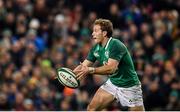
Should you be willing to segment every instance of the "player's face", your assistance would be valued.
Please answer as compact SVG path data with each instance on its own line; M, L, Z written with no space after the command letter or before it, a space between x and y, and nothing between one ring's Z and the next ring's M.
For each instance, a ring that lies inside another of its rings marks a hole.
M103 35L103 31L101 29L100 25L94 25L93 30L92 36L94 40L95 43L101 43L102 42L104 38Z

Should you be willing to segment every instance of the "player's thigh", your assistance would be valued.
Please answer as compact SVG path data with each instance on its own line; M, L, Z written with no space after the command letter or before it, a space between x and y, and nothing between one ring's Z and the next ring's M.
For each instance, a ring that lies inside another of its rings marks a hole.
M145 111L144 106L137 106L133 107L129 107L129 110L132 111Z
M99 88L95 94L92 100L88 106L87 110L102 110L103 109L115 100L114 96L108 92L100 88Z

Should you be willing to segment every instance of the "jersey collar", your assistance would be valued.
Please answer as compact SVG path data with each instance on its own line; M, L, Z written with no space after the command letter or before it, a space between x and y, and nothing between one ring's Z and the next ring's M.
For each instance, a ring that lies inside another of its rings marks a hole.
M109 44L112 39L112 37L110 37L106 45L105 46L105 51L109 45Z

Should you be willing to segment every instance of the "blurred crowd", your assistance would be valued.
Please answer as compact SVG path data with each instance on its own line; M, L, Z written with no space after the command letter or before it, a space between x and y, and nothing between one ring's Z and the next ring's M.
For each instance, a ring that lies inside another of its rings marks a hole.
M137 72L142 84L143 93L145 108L147 110L180 110L180 22L180 16L178 11L180 4L177 0L176 4L162 0L153 1L149 0L145 1L141 0L0 0L0 110L14 110L12 111L39 110L53 111L60 110L64 111L73 110L85 110L92 97L99 86L108 78L104 76L88 76L81 82L81 86L76 89L67 88L61 85L56 78L56 70L61 67L67 67L73 69L82 61L85 59L89 50L93 44L91 37L92 29L92 24L96 18L106 18L112 20L114 27L114 37L119 39L128 47L134 62ZM103 110L125 110L128 108L122 106L118 103L113 103Z

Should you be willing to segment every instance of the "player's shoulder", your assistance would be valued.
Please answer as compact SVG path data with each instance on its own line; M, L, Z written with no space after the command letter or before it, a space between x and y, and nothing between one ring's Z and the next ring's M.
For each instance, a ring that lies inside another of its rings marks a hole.
M126 48L126 47L119 39L113 38L112 38L111 42L112 40L111 45L122 47Z

